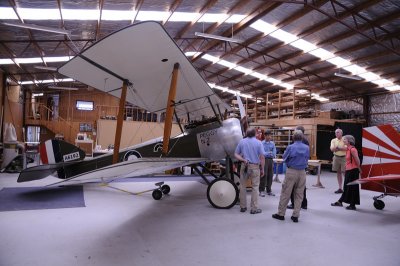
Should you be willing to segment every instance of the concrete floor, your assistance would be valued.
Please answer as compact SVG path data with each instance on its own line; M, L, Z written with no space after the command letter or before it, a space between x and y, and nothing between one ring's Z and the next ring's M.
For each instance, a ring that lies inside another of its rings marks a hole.
M170 181L171 194L160 201L153 201L150 193L134 196L94 184L85 185L84 192L86 207L76 208L21 211L0 212L0 266L57 265L201 265L343 265L374 265L396 266L400 265L399 245L400 241L400 203L399 199L389 197L385 198L386 208L381 212L373 207L371 197L377 193L366 191L361 191L361 204L356 211L350 211L343 208L329 206L339 197L332 192L337 189L335 173L323 172L321 179L326 188L322 189L312 188L317 176L308 176L307 184L308 190L309 209L301 212L300 222L296 224L290 220L291 212L287 213L285 222L274 220L270 216L277 211L281 184L273 182L273 190L278 196L260 198L261 214L240 213L238 205L228 210L219 210L211 207L206 198L206 186L196 181ZM0 174L0 188L7 187L42 185L44 180L21 184L16 184L16 174ZM132 191L139 191L153 187L154 182L117 182L115 186Z

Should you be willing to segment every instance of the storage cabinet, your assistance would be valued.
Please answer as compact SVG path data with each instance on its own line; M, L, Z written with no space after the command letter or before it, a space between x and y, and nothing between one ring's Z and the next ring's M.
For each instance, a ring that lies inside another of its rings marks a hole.
M292 141L292 138L294 130L293 128L281 128L279 129L270 129L272 133L272 140L274 141L277 151L277 158L282 158L282 156L288 145L290 145Z

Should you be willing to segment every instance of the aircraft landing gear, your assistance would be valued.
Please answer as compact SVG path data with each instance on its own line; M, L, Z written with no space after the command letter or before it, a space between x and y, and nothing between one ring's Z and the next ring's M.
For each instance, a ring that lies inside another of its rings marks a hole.
M207 198L209 202L213 207L221 209L228 209L232 207L236 204L239 195L239 191L237 187L232 180L224 178L217 178L212 181L208 186L207 191Z
M381 200L380 199L386 196L383 193L382 195L373 197L374 202L373 204L375 208L379 210L383 210L385 206L385 203Z
M166 195L170 192L170 186L168 185L164 185L164 182L159 182L154 185L160 187L152 191L152 196L154 200L160 200L162 198L163 194Z
M133 195L139 195L148 192L152 192L152 196L154 200L158 200L162 199L163 195L165 195L169 194L170 190L171 190L169 185L164 184L164 182L159 182L154 185L158 188L154 189L155 188L139 192L134 193L126 190L111 186L107 183L106 184L104 181L103 186L120 191Z

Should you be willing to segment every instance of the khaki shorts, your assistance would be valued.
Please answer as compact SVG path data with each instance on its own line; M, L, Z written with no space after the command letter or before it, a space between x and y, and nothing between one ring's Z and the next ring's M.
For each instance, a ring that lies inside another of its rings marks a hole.
M332 161L332 171L338 172L336 171L345 172L346 159L345 156L341 157L337 156L334 155Z

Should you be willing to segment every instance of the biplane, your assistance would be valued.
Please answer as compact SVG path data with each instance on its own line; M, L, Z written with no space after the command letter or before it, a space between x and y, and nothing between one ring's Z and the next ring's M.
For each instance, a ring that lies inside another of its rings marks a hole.
M390 125L383 125L379 126L367 127L363 129L362 144L363 161L362 164L362 174L361 178L348 184L361 184L362 189L379 192L383 193L373 197L375 208L381 210L386 206L382 199L387 196L400 196L400 134Z
M207 83L200 75L173 40L159 23L147 21L131 25L111 34L80 53L58 69L59 73L120 98L120 113L118 114L114 154L106 155L84 160L85 155L83 151L71 144L58 140L49 140L40 145L42 160L45 164L25 169L19 174L18 182L23 182L41 179L55 172L61 180L53 185L65 185L86 182L111 182L117 178L141 176L183 166L225 159L230 162L237 144L243 138L241 121L236 118L223 119L230 108L215 94ZM126 101L153 113L165 113L164 136L141 144L119 150L119 141L123 118L121 114ZM232 163L228 164L227 178L216 178L211 182L202 175L203 179L208 183L207 197L212 206L219 208L231 208L238 200L238 190L233 180ZM180 127L181 135L171 138L171 128L174 117ZM183 126L179 123L184 119L190 122Z

